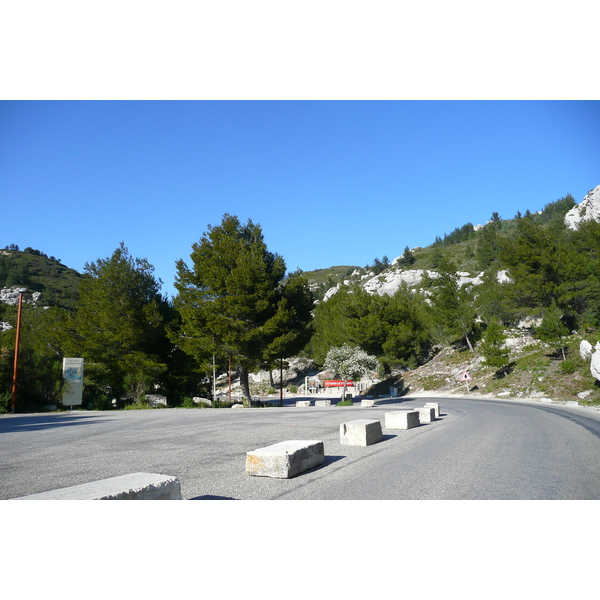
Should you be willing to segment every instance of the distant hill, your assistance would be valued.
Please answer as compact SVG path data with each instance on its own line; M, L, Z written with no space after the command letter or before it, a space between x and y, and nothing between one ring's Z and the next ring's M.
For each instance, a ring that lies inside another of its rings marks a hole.
M513 238L516 232L517 219L530 215L537 224L549 229L565 226L565 215L584 205L585 200L578 206L570 193L565 196L548 204L541 210L533 214L527 209L522 215L519 211L513 218L505 219L495 212L487 223L482 225L465 224L442 236L437 236L433 244L423 247L391 249L396 257L390 262L385 256L383 260L375 259L373 264L365 267L337 266L304 273L317 301L327 300L342 284L349 285L358 283L372 293L392 293L404 282L410 287L418 287L423 273L427 271L434 273L442 257L452 261L462 275L464 282L476 283L480 275L491 266L498 262L499 242L504 238ZM593 189L586 198L593 196ZM597 189L600 195L600 185Z
M20 251L16 245L9 245L0 251L0 290L4 288L25 287L34 292L41 292L38 303L44 306L57 306L69 309L75 309L78 296L77 289L81 278L81 274L63 264L53 256L49 257L41 251L30 248Z

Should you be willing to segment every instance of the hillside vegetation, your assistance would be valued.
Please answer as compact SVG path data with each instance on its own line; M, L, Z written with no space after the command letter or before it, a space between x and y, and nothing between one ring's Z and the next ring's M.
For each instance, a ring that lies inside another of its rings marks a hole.
M64 265L53 256L49 257L43 252L30 248L19 251L18 247L13 244L0 251L0 289L14 286L25 287L34 292L41 292L42 303L46 306L57 306L69 309L75 309L78 297L78 287L81 277L78 272Z
M579 344L584 338L594 346L600 339L600 223L593 220L581 223L577 230L566 228L564 215L577 204L569 194L533 214L528 211L505 220L496 212L483 227L467 223L439 236L428 247L405 249L392 262L386 255L365 266L346 265L286 275L283 259L267 250L260 226L225 214L222 226L209 228L199 244L192 244L191 263L177 261L177 296L172 303L160 295L160 284L147 260L131 257L123 244L110 257L89 263L82 275L37 250L7 246L0 254L0 288L24 286L42 294L35 305L29 301L23 314L21 410L35 410L46 404L60 403L62 388L62 356L84 356L86 367L84 394L87 406L99 408L128 405L142 406L147 392L166 395L170 406L192 405L191 396L211 397L213 376L227 373L230 364L243 382L244 394L250 404L249 373L279 369L284 359L299 357L322 367L330 349L347 344L378 358L382 390L389 381L406 390L467 391L459 376L467 370L478 393L525 398L555 397L587 403L600 403L600 390L588 363L579 356ZM10 325L0 328L0 412L5 409L11 381L16 308L0 303L0 321Z

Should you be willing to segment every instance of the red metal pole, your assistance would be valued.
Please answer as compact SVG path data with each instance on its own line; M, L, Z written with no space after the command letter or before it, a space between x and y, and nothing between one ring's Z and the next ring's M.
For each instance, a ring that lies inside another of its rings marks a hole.
M280 359L280 407L284 406L283 405L283 359Z
M15 413L16 409L16 397L17 381L18 361L20 337L21 316L23 292L19 292L18 311L16 330L16 338L15 347L14 364L12 386L12 396L11 413Z

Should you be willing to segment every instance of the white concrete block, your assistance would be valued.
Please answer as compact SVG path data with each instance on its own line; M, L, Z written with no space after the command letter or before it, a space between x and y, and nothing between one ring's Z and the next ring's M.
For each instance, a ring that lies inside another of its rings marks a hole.
M373 400L367 399L363 399L361 402L361 407L372 407L375 405L375 401Z
M440 416L440 406L438 402L428 402L430 403L425 403L424 407L433 407L435 410L435 418L439 418Z
M318 407L326 407L331 406L331 400L316 400L315 402L315 406Z
M175 477L157 474L141 473L135 473L73 486L17 498L17 500L182 500L179 480Z
M245 470L246 474L256 476L263 476L277 478L290 478L320 464L324 461L324 445L322 441L310 440L289 440L247 452Z
M311 401L309 400L304 400L302 401L296 401L296 407L308 407L311 405Z
M377 420L360 419L344 423L340 425L340 443L346 445L350 445L367 446L381 441L382 437L382 431L381 422Z
M416 409L419 411L419 415L420 423L422 424L426 423L430 423L435 420L435 409L432 407L420 407Z
M408 429L420 426L420 416L418 410L396 410L385 413L385 429Z

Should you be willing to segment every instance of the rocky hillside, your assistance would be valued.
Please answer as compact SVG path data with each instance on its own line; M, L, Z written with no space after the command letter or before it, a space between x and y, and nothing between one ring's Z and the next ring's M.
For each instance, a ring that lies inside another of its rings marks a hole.
M484 225L474 225L468 224L441 238L436 239L436 243L424 248L418 247L410 249L412 263L407 267L404 255L396 257L388 267L377 272L371 267L335 267L305 273L318 301L326 301L344 285L359 284L371 293L392 295L403 285L413 288L419 288L425 274L434 280L437 275L435 270L437 255L443 247L444 254L459 266L460 284L479 285L483 273L477 254L478 242L484 234L484 227L493 221L489 221ZM539 223L548 224L555 218L563 219L568 228L576 229L581 221L592 219L600 222L600 185L588 193L582 201L564 214L556 214L557 209L562 208L564 202L559 201L549 204L542 210L532 215ZM503 236L511 236L515 228L515 219L501 219ZM506 271L500 271L497 278L501 282L509 280Z
M591 371L591 356L581 349L587 342L584 336L574 335L565 340L567 360L563 360L554 348L535 339L528 330L514 330L510 332L505 345L511 350L511 362L507 374L497 374L495 370L484 365L482 357L469 351L446 348L426 364L403 375L404 393L438 392L461 394L474 393L485 396L503 398L517 398L535 400L550 398L561 401L575 401L583 405L595 405L600 403L600 386ZM465 371L471 379L467 381L463 379Z
M77 289L81 276L77 271L66 266L53 256L49 257L41 251L30 248L21 251L13 244L0 251L0 302L9 305L15 305L18 299L18 294L14 290L24 287L33 292L26 301L33 301L44 306L58 306L70 309L75 308L77 300Z

